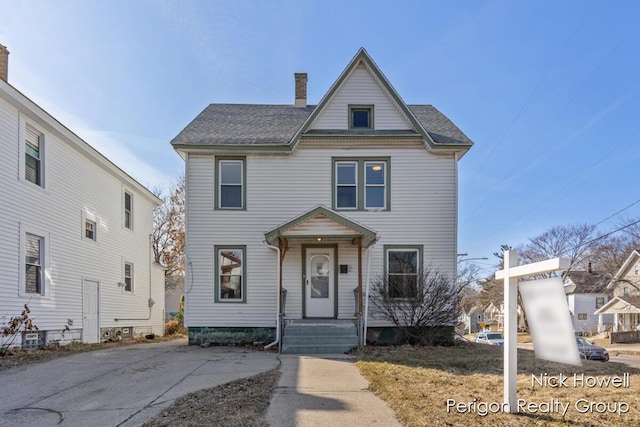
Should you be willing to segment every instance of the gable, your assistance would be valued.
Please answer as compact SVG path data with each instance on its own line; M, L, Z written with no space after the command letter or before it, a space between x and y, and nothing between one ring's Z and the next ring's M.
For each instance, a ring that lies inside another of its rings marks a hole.
M414 130L410 121L400 109L389 93L371 71L365 62L361 61L350 73L319 113L311 125L309 130L349 130L349 105L373 105L373 122L375 130Z

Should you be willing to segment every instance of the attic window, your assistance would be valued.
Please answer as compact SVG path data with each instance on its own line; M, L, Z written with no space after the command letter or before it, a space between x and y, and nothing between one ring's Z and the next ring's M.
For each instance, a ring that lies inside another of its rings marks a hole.
M349 129L373 129L373 106L349 106Z

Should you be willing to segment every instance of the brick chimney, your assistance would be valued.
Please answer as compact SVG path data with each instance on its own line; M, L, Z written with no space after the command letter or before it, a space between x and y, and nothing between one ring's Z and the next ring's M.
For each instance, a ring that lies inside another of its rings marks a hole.
M0 44L0 79L4 80L6 83L8 80L8 59L9 51L4 45Z
M307 73L295 73L295 107L301 108L305 108L307 105L307 79L308 81Z

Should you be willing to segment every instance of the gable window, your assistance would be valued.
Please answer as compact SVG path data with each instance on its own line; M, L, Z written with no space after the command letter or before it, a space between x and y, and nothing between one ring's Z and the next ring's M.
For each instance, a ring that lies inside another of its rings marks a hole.
M626 286L622 288L623 293L622 291L623 296L628 296L629 294L629 288Z
M27 233L26 235L25 248L25 292L28 293L43 294L43 271L42 267L43 263L43 237Z
M215 298L216 302L246 302L246 284L245 277L246 273L245 256L245 246L221 246L215 248L216 258L216 293Z
M133 227L133 195L125 190L124 195L124 224L125 228L132 229Z
M640 262L639 262L634 265L634 275L640 275Z
M373 106L349 106L349 129L360 130L373 129Z
M333 158L332 182L333 186L333 208L337 210L390 210L389 178L390 176L389 169L390 158L370 158Z
M387 288L387 297L392 298L409 298L416 295L420 284L420 270L422 254L421 247L389 247L385 246L385 264Z
M88 239L96 241L96 223L97 222L86 219L85 222L85 237Z
M25 128L25 179L39 186L42 186L42 135L34 129L27 125Z
M241 210L245 208L245 202L246 198L244 185L246 177L244 164L245 164L244 158L238 159L229 159L221 158L217 160L217 177L218 181L217 190L217 209L237 209Z
M134 278L134 267L132 263L126 262L124 264L124 291L127 292L132 292L133 290Z
M596 297L595 304L595 308L598 309L604 306L604 302L605 298L603 297Z

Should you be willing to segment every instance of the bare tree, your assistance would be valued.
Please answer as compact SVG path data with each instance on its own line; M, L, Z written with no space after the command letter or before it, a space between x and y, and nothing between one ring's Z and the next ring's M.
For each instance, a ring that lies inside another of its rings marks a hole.
M185 182L184 177L180 177L174 186L167 193L161 190L154 191L158 197L162 199L164 203L154 209L154 225L153 240L154 260L165 269L165 287L171 289L182 286L184 282L184 253L185 249L184 228L185 204Z
M460 310L458 289L448 275L428 265L422 273L412 277L406 276L395 277L379 276L373 281L370 299L375 309L372 316L392 322L401 333L401 338L406 342L413 344L450 344L452 339L452 329L456 324Z

